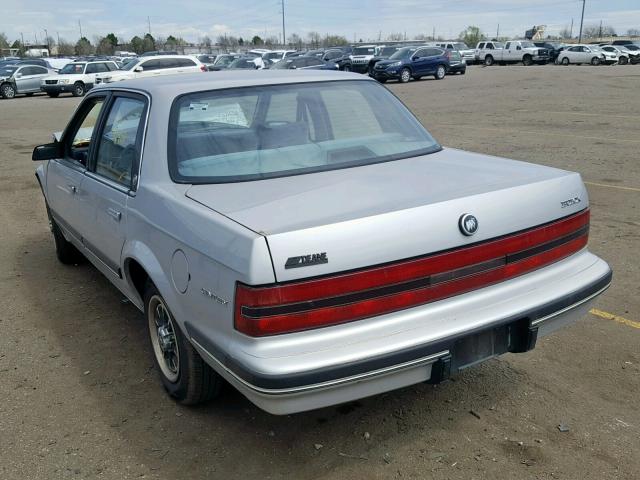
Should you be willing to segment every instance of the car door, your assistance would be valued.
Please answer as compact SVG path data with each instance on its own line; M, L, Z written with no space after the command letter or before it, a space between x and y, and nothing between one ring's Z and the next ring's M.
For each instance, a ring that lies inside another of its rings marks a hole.
M84 188L92 217L91 229L84 233L83 242L87 251L114 275L121 277L120 262L122 249L126 239L127 227L127 203L130 196L135 194L142 147L142 140L148 103L144 95L117 92L112 95L106 108L96 136L96 145L89 163L89 168L85 173Z
M32 66L32 79L29 85L29 89L34 92L40 91L40 84L43 78L47 77L50 74L48 69L44 67L38 66Z
M96 127L107 95L93 95L83 102L70 122L61 139L62 147L62 158L49 161L47 168L46 187L47 205L52 216L66 234L67 238L74 242L76 246L81 247L83 234L89 224L89 216L83 182L90 152L93 147Z
M84 83L87 84L93 84L99 71L99 68L97 63L89 63L86 67L85 72L85 76Z
M425 73L428 60L426 56L426 49L422 48L417 50L411 57L411 64L413 72L415 76L423 75Z
M31 66L23 66L16 70L14 74L15 83L16 85L17 93L23 93L27 92L31 90L31 85L33 81L32 68Z

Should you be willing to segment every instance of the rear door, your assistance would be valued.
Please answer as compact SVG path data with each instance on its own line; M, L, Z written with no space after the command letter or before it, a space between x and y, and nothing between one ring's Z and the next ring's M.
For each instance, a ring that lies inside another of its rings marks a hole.
M96 147L90 160L89 167L85 174L84 187L92 217L92 228L84 233L84 244L86 249L115 275L121 278L120 261L122 248L126 239L127 223L127 200L135 193L137 182L146 112L148 107L146 97L141 95L125 93L114 93L111 98L103 116L96 139Z
M62 158L50 161L47 168L46 196L49 209L56 222L78 246L82 245L83 232L92 227L88 220L90 216L87 201L87 196L84 190L84 180L89 156L95 143L95 130L100 117L102 108L106 99L106 95L93 95L83 102L67 128L61 140L64 147L64 152Z

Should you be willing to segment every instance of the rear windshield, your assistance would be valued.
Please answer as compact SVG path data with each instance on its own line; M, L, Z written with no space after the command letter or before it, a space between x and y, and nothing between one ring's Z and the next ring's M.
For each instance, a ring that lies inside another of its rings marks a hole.
M169 165L172 178L180 183L222 183L261 179L323 171L395 160L432 153L441 148L409 111L384 87L372 81L355 80L252 87L194 93L177 98L172 108L169 132Z

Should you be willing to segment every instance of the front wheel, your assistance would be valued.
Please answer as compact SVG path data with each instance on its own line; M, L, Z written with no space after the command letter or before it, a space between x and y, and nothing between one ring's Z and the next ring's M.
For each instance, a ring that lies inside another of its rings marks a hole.
M569 57L564 57L566 58L563 58L561 62L563 66L568 66L570 62L568 58Z
M162 384L168 393L180 403L187 405L193 405L206 402L214 398L219 393L223 380L203 360L190 342L183 334L171 313L165 301L153 283L149 282L145 289L144 304L152 350L154 363L159 373Z
M525 55L522 62L524 66L531 66L533 63L532 57L529 55Z
M9 83L2 85L0 88L0 96L5 99L12 99L15 97L16 93L15 88L10 84Z
M345 72L350 72L351 70L351 69L350 65L347 65L343 66L342 70Z
M446 74L446 69L444 65L439 65L437 68L435 73L434 76L436 80L441 80L445 78Z
M407 68L403 68L400 74L400 82L403 83L407 83L409 82L411 77L411 73L409 69Z
M628 59L625 57L620 57L619 62L622 65L626 65L628 63Z
M74 87L72 91L72 95L76 97L80 97L84 96L86 90L84 84L80 82L74 83Z
M595 66L600 65L601 61L602 60L598 57L593 57L591 61L591 65Z

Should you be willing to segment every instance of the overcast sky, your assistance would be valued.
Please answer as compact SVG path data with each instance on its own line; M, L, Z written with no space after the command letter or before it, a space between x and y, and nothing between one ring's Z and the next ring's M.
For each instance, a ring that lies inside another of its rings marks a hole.
M106 2L87 0L23 0L13 3L0 20L0 30L12 41L24 34L25 42L41 41L45 28L54 39L57 35L71 42L79 38L78 20L82 23L82 34L90 39L112 32L128 41L133 35L142 35L148 31L147 16L150 16L151 32L154 36L181 36L188 41L197 41L206 34L213 39L224 33L243 37L279 35L282 31L280 0L185 0L158 0L151 2L131 0L113 0ZM453 38L468 25L476 25L489 35L495 35L499 23L501 35L520 36L533 25L546 24L548 33L553 34L574 21L576 34L580 19L582 0L373 0L367 1L345 0L285 0L286 34L297 33L304 37L310 31L344 35L349 39L376 39L394 32L406 32L408 38L420 33L430 35L435 27L437 36ZM602 20L622 33L631 28L640 28L640 0L586 0L585 24L596 24Z

